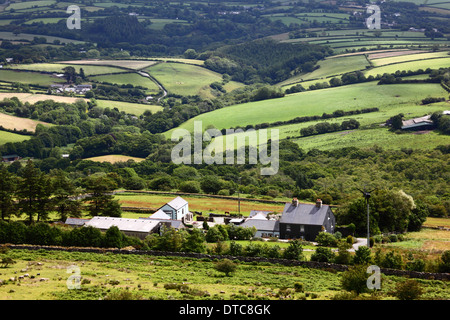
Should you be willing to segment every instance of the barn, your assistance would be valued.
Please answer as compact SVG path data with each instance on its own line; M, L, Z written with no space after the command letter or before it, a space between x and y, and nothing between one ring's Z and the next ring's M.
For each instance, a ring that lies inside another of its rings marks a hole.
M107 231L110 227L115 226L123 233L128 236L135 237L143 239L150 234L158 231L161 224L159 220L139 219L132 219L111 217L107 217L95 216L90 220L83 225L87 227L89 226L97 228L103 231Z

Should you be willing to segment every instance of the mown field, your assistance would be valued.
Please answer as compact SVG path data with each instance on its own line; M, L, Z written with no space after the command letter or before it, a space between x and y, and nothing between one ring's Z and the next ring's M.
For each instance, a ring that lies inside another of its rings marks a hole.
M83 70L86 76L105 74L121 73L125 71L121 68L106 66L102 66L87 64L77 65L58 63L36 63L32 64L25 64L15 65L11 66L12 69L17 70L25 70L43 72L48 72L63 73L62 69L68 66L75 67L79 73L79 68L83 68Z
M146 159L134 157L121 155L106 155L104 156L100 156L88 158L87 158L83 160L88 160L98 162L105 162L114 163L121 162L125 162L129 160L134 160L132 161L139 162L144 160Z
M0 130L0 144L4 144L8 142L21 142L30 139L30 136L22 135L14 133L3 131Z
M164 63L160 63L145 69L149 74L162 84L168 92L180 95L199 95L205 98L212 97L210 84L214 82L222 82L222 75L207 69L199 66L179 63L173 63L168 62ZM223 86L225 90L230 91L244 85L232 81Z
M144 104L124 102L119 101L105 100L98 99L96 101L98 106L104 108L116 108L121 111L138 116L142 115L146 110L150 110L153 114L154 113L163 109L162 107L158 105Z
M22 118L10 115L3 113L0 112L0 124L3 128L11 130L15 129L20 131L26 129L27 131L34 132L38 124L42 124L46 126L52 125L51 124L40 121L30 119L26 118Z

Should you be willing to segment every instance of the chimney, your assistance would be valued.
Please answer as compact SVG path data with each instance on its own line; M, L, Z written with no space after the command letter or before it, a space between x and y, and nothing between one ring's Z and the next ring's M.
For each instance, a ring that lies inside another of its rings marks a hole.
M292 205L296 207L298 206L298 200L295 196L292 201Z
M322 206L322 200L321 199L317 199L316 202L316 206L317 208L321 208Z

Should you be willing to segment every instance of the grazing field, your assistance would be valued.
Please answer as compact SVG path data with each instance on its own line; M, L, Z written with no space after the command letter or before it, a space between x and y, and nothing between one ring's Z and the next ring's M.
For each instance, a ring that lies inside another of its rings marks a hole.
M352 55L354 56L330 57L318 62L319 68L309 73L305 74L297 75L282 82L277 85L284 86L302 81L304 81L334 76L339 75L350 72L360 70L364 70L369 63L364 55Z
M186 196L181 196L189 202L189 210L193 212L197 211L205 213L213 212L222 214L226 212L234 213L238 213L238 201L237 196L235 200L215 198L196 196ZM118 199L122 206L152 208L159 208L176 197L176 195L151 194L133 193L119 193L115 195L115 199ZM240 205L242 215L248 216L251 210L256 210L282 212L284 207L284 203L276 204L258 202L250 201L246 201L245 198L241 198Z
M168 62L164 63L160 63L145 69L149 74L157 80L171 93L182 95L191 95L210 96L211 92L210 84L214 82L222 82L222 77L220 74L198 66L178 63L173 63ZM239 86L237 83L232 82L228 85Z
M38 124L42 124L47 126L51 125L51 124L40 121L24 118L13 116L3 113L0 112L0 125L4 127L5 129L14 130L14 129L18 130L22 130L26 129L27 131L34 132Z
M144 69L156 63L154 61L144 60L106 60L90 59L85 60L81 60L61 61L58 63L65 64L87 65L108 66L119 67L128 69L137 70Z
M146 110L150 110L153 114L154 113L163 109L161 106L157 105L144 104L124 102L119 101L105 100L101 100L96 100L98 106L103 108L107 108L107 107L111 109L116 108L121 111L138 116L142 115Z
M0 31L0 39L4 40L17 41L25 40L28 41L32 41L36 37L43 37L47 39L47 43L53 43L53 41L58 40L63 44L64 43L83 43L85 42L81 41L70 39L59 37L44 35L22 33L20 33L17 35L12 32L2 31Z
M104 74L121 73L125 71L119 68L107 66L85 65L77 65L57 63L35 63L33 64L27 64L15 65L10 68L18 70L24 70L44 72L50 72L63 73L62 69L68 66L75 67L77 69L82 67L86 76Z
M13 3L9 4L9 6L4 10L8 11L12 9L17 10L27 9L37 7L44 7L52 5L56 3L56 0L40 0L38 1L18 2Z
M10 142L14 143L15 142L21 142L27 140L31 138L31 136L22 135L14 133L3 131L0 130L0 145ZM0 115L0 123L1 121L1 113Z
M377 86L376 81L364 83L292 94L281 98L241 104L228 107L202 114L183 123L180 127L193 132L194 121L202 121L203 129L212 124L217 129L229 128L239 126L244 127L249 124L272 123L276 121L284 121L302 116L321 115L325 112L330 113L340 109L345 111L373 107L385 108L407 104L420 104L422 99L429 96L446 96L445 90L438 84L420 84L420 86L413 86L406 84ZM165 133L169 138L173 129Z
M424 70L428 68L433 69L437 69L441 68L450 67L450 57L446 57L444 58L440 58L421 60L405 62L400 63L396 63L375 68L365 71L364 74L367 77L371 75L375 76L379 74L382 75L385 73L394 73L398 70L403 71L403 70L408 71L408 70L415 71L420 69Z
M33 85L49 86L55 83L63 83L64 80L47 74L43 74L36 72L30 72L11 70L0 70L0 81L4 81L13 83L17 82L18 83Z
M341 272L333 272L296 266L284 266L277 264L261 264L238 262L236 272L228 277L214 269L217 262L206 259L202 259L124 254L97 254L93 253L13 249L6 254L17 263L2 269L2 279L6 280L0 288L0 300L82 300L117 299L125 293L129 299L169 300L198 299L230 300L255 299L306 299L327 300L344 291L341 285ZM450 299L446 283L441 281L421 280L420 285L424 290L423 299ZM391 299L390 292L395 289L397 283L405 281L403 277L383 276L381 289L379 293L380 298ZM79 267L81 279L81 288L76 290L69 290L67 286L70 274L67 269L71 266ZM303 285L303 292L295 292L294 287L295 282ZM175 288L183 284L183 290ZM29 274L19 280L23 274Z
M122 155L106 155L104 156L100 156L88 158L87 158L83 160L88 160L98 162L105 162L114 163L112 164L119 162L125 162L129 160L134 160L132 161L139 162L144 160L146 159L134 157Z
M136 73L125 73L123 74L116 74L97 76L93 76L89 77L90 80L95 81L110 83L120 85L124 85L131 84L134 86L140 86L148 89L148 92L156 93L160 90L156 83L151 80Z
M379 58L376 59L372 58L371 61L374 67L376 67L393 64L419 60L425 60L437 58L448 58L449 56L447 52L430 52L426 53L423 53L403 55ZM446 65L450 65L450 61Z

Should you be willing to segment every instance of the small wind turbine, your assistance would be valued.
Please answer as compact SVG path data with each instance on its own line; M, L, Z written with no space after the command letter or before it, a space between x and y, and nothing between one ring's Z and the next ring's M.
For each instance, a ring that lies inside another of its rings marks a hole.
M371 192L375 191L378 188L375 188L369 191L366 191L366 185L363 190L356 188L357 189L362 193L366 201L367 209L367 247L370 248L370 230L369 213L370 213L369 208L369 200L371 196Z

